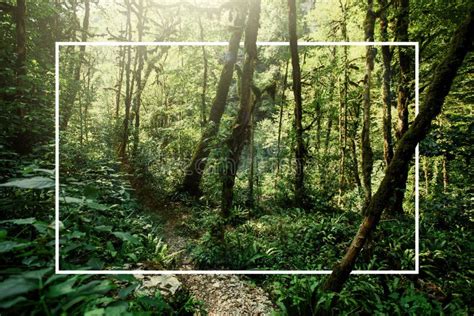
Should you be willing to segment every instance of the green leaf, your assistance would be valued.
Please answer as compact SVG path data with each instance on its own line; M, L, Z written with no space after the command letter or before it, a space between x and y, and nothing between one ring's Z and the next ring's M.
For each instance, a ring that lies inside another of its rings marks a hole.
M55 170L53 169L49 170L51 169L36 168L38 169L33 169L33 171L38 172L42 172L52 176L54 176Z
M27 247L31 245L31 243L29 242L25 243L21 243L12 241L3 241L5 242L0 242L0 253L5 253L14 250L22 249Z
M0 302L0 309L7 309L12 307L13 306L18 306L19 303L27 301L27 299L26 298L22 296L19 296L12 299L10 299L3 301Z
M129 242L133 244L140 244L140 240L136 237L131 235L131 234L124 232L113 232L112 234L123 241Z
M55 186L55 184L54 180L45 177L37 176L38 177L27 178L10 181L6 183L0 184L0 187L14 187L26 189L42 189L51 188Z
M32 224L37 220L33 217L29 217L31 218L16 219L0 221L0 223L10 223L18 225L21 225Z
M0 301L2 301L6 298L14 296L21 294L27 293L38 288L39 286L39 281L15 276L9 278L1 283L0 284Z
M84 315L85 316L101 316L105 314L105 310L104 308L100 308L98 309L97 309L85 312Z
M75 295L83 294L87 295L96 294L104 294L115 288L109 280L104 280L102 281L92 281L75 289Z
M61 199L60 198L60 202L62 202L68 204L82 204L84 201L84 199L81 199L73 197L65 197Z
M106 308L105 313L106 316L114 316L131 315L131 313L127 313L128 305L128 303L124 302L124 304L116 306L110 306Z
M137 288L139 284L137 283L138 284L134 284L127 286L129 287L123 288L121 289L118 294L121 299L124 299Z
M73 286L75 283L77 279L77 277L73 277L68 279L67 279L63 282L50 287L46 297L48 297L52 298L68 294L74 292Z
M52 268L44 268L46 269L42 269L31 271L29 271L22 273L22 276L26 278L33 279L42 279L44 276L45 275L53 270Z
M91 268L95 270L99 270L103 269L105 263L98 258L94 257L89 260L88 259L87 265Z
M111 232L113 227L111 226L104 225L100 225L95 227L96 230L102 232Z

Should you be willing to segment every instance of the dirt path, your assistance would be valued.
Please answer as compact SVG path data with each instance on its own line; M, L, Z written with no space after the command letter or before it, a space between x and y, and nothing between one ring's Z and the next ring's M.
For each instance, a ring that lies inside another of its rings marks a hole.
M209 315L269 315L273 309L273 304L263 289L255 286L245 280L245 277L236 275L178 275L177 278L196 298L204 302ZM190 219L190 210L178 203L174 203L169 205L166 211L162 211L160 215L166 220L163 232L165 241L169 246L171 252L179 252L179 263L178 270L194 270L195 266L186 250L186 246L190 238L179 233L179 226L185 221Z
M240 275L195 275L136 275L142 282L141 291L147 292L159 290L172 295L180 286L184 286L194 297L204 302L207 312L211 315L270 315L275 307L268 295L263 289L252 284ZM142 183L131 177L131 182L138 194L140 200L150 211L159 216L164 223L163 232L163 239L169 247L170 253L179 252L177 259L178 265L177 270L192 270L196 269L187 251L186 247L192 237L184 235L178 227L191 218L190 209L177 202L171 202L165 205L155 200L152 193L146 189L146 184Z

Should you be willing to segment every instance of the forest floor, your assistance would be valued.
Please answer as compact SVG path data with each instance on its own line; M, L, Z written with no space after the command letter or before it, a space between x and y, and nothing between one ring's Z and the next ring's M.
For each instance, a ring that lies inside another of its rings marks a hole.
M197 299L203 302L209 315L269 315L275 307L265 290L247 281L244 276L239 275L205 274L194 274L190 275L175 275L169 276L177 280ZM169 253L176 253L176 270L193 270L197 269L192 260L189 253L188 244L197 237L183 233L179 226L191 219L191 209L180 202L170 202L165 204L155 198L139 180L131 178L131 182L138 194L140 200L151 213L152 217L159 219L163 226L163 241L169 246ZM143 280L152 286L157 284L153 280L153 275L145 275ZM167 278L167 282L171 281Z

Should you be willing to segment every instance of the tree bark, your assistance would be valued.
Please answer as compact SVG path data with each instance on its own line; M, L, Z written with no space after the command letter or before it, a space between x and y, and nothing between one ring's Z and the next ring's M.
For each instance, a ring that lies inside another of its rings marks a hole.
M253 209L254 203L254 170L255 154L254 137L255 119L255 115L254 117L256 103L259 101L255 100L251 115L250 121L249 132L249 158L250 162L249 171L248 188L247 205Z
M339 152L340 156L339 161L339 170L338 205L342 207L342 196L344 192L346 184L346 162L347 140L347 114L348 92L348 46L343 46L343 78L342 89L339 78L339 96L340 100L339 107ZM340 1L340 8L342 12L341 33L344 41L349 41L347 31L347 4L343 4Z
M372 196L371 182L371 178L373 166L373 155L370 138L371 108L371 96L370 92L371 86L371 74L374 67L374 59L375 49L371 46L367 46L366 51L366 69L364 81L363 106L363 125L361 137L362 167L363 184L365 196L363 209L366 209ZM370 42L374 41L375 14L373 10L373 0L367 0L367 10L364 24L365 30L365 40Z
M17 0L15 7L9 6L15 22L15 35L16 45L15 49L16 57L15 73L16 77L15 79L16 91L14 99L17 107L16 114L18 115L19 121L23 122L27 112L27 105L24 99L25 91L24 83L27 72L27 67L26 62L27 54L26 43L27 39L26 30L26 0ZM30 134L28 130L20 123L18 130L12 142L15 151L21 154L25 154L31 152L33 144L29 136Z
M279 122L278 129L277 150L277 156L276 177L278 178L280 170L281 158L281 136L282 128L283 114L284 106L286 99L285 94L287 86L288 73L289 63L289 59L286 63L286 65L285 72L282 84L282 88L280 102ZM275 183L276 185L276 180Z
M391 111L391 63L392 57L389 46L383 46L381 47L383 62L383 86L382 90L383 112L383 116L384 156L385 165L388 166L393 156L393 146L391 126L392 122ZM387 11L387 0L379 0L379 5L383 8L380 17L380 31L381 41L385 42L388 41L388 23L386 9Z
M237 117L233 125L231 137L226 142L228 150L228 154L226 159L223 173L222 196L222 202L221 209L224 222L229 217L233 198L233 188L242 150L246 140L248 139L250 116L252 112L252 95L251 90L253 79L253 75L257 58L257 48L256 43L259 25L260 13L260 0L250 0L249 11L247 24L245 32L245 51L246 55L243 67L242 74L240 94L240 105Z
M407 180L401 175L400 170L407 167L419 142L425 138L431 126L432 121L441 111L446 96L449 92L454 78L467 53L472 50L472 44L474 37L474 10L471 10L467 18L456 31L449 45L445 57L435 71L418 115L412 124L400 140L391 162L386 170L385 175L377 191L370 201L365 217L360 227L344 257L334 268L332 273L323 286L324 290L337 292L341 291L355 264L356 260L368 237L375 229L383 212L390 204L394 189Z
M78 58L76 66L74 70L73 79L73 84L64 102L61 119L59 124L60 130L66 130L70 119L73 113L74 103L80 90L80 81L81 69L85 54L86 46L80 46ZM84 0L84 14L83 23L81 31L81 42L87 42L88 36L90 9L90 0Z
M144 87L146 83L142 81L142 73L144 66L144 57L146 50L146 46L137 46L136 57L138 61L138 65L135 77L137 90L134 98L135 116L134 136L133 145L133 152L136 156L138 150L140 131L140 118L141 98ZM142 42L145 25L144 20L145 20L144 11L145 13L144 7L143 0L138 0L138 4L136 6L137 24L137 28L138 42Z
M207 121L206 112L206 95L207 91L208 69L208 61L207 54L205 46L201 46L202 51L203 63L203 79L201 95L201 127L204 131ZM201 41L204 41L204 32L201 19L199 17L199 24Z
M180 190L193 196L197 196L201 195L201 191L199 187L204 170L207 163L207 158L210 152L210 144L217 134L219 130L220 121L225 110L229 90L231 83L238 52L239 46L243 31L243 25L245 18L245 12L240 12L236 18L234 25L234 31L229 41L229 46L226 55L226 61L222 70L217 88L217 92L212 104L209 117L209 123L207 127L204 131L198 144L195 150L190 164L187 166L184 179L182 184Z
M300 206L304 199L304 178L305 154L305 147L303 138L302 115L301 77L301 73L299 61L297 38L296 11L296 0L288 0L289 36L292 70L292 85L295 102L294 113L295 140L296 144L295 149L295 158L296 168L294 189L295 195L295 204Z
M125 96L125 113L123 121L122 138L119 147L118 155L123 161L126 157L126 154L128 142L129 134L130 110L131 108L133 89L133 82L131 64L132 63L131 46L127 46L126 49L127 59L125 69L125 83L126 87ZM127 33L128 31L127 40L131 41L132 37L131 12L132 11L130 1L126 0L125 2L126 6L127 22Z
M400 70L400 82L398 88L397 108L398 118L396 134L397 141L399 142L408 128L408 106L409 98L410 70L410 58L406 47L399 46L398 51ZM397 41L408 41L409 11L409 0L398 0L397 4L398 8L398 15L396 27L396 33ZM394 193L394 203L390 210L392 214L403 214L403 203L406 187L406 180L408 176L408 171L409 165L405 169L401 169L400 172L405 180L400 183L400 187L397 187Z
M120 104L121 97L122 91L122 86L125 67L126 52L125 47L119 47L119 65L118 63L119 69L119 76L117 81L116 100L115 99L116 104L115 117L117 119L119 118Z

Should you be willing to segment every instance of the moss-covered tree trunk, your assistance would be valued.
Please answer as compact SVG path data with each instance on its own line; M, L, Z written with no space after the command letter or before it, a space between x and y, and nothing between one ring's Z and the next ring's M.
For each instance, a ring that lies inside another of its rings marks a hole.
M383 128L384 144L383 148L385 165L388 166L393 156L393 150L392 131L391 124L392 120L391 111L391 102L392 98L391 93L391 67L392 55L389 46L382 46L381 50L383 62L383 79L382 90L383 112ZM382 42L389 41L388 35L387 0L379 0L379 3L382 8L380 15L380 37Z
M366 58L363 99L363 124L361 138L362 170L362 174L365 199L364 200L364 210L365 210L370 201L372 195L371 180L373 165L373 155L370 138L371 110L371 79L374 66L375 49L371 46L366 46ZM365 32L365 41L373 42L374 40L375 14L373 10L373 0L367 0L367 10L364 24Z
M410 62L410 58L408 48L400 46L398 48L399 63L400 69L399 74L400 80L398 88L397 105L397 112L398 116L396 136L398 143L408 128L408 120L409 116L408 112L409 92L409 87L411 79ZM409 0L399 0L397 3L398 15L396 25L396 35L397 41L408 41L409 11ZM394 202L390 209L392 214L399 214L403 213L403 203L406 187L406 180L408 176L408 171L409 167L407 164L406 168L399 171L405 180L396 189L394 193Z
M301 75L299 60L297 39L296 10L296 0L288 0L289 33L290 50L292 67L292 84L295 104L294 109L295 144L296 142L295 151L295 161L296 169L294 186L295 196L295 205L301 204L304 199L304 178L305 154L305 147L303 138L302 115Z
M393 195L395 188L400 186L406 179L400 172L403 168L407 168L417 145L428 133L432 122L441 111L444 100L450 89L454 78L467 53L472 50L472 43L474 39L474 10L472 10L467 18L456 31L449 45L445 57L435 70L419 114L413 123L400 140L393 158L377 191L370 201L367 210L367 214L364 218L349 248L343 258L334 268L332 273L323 286L324 290L337 292L341 291L355 264L356 260L368 237L375 229L383 212L390 204L390 199Z
M232 206L235 178L239 164L241 153L245 143L248 138L249 128L253 102L252 101L252 91L253 75L257 58L257 48L256 43L259 25L260 13L260 0L250 0L248 19L245 34L245 59L242 71L241 85L240 90L240 105L236 120L233 124L231 136L226 142L228 151L223 170L222 199L221 209L224 220L226 220L230 214L230 210Z
M239 46L243 31L243 26L245 19L245 14L242 10L235 19L234 26L234 31L229 41L228 49L226 55L226 60L219 79L216 95L211 107L208 123L202 134L201 138L193 154L191 161L186 169L185 174L180 190L194 196L198 196L201 194L200 185L201 180L207 161L210 151L210 144L219 131L220 121L225 110L226 106L229 89L232 81L235 63L236 63Z
M285 72L282 83L280 102L279 117L278 133L277 144L277 156L276 175L277 179L278 179L280 171L281 159L281 136L282 130L283 116L284 104L286 103L286 99L285 94L287 86L288 72L289 64L289 60L287 60L285 70ZM277 182L275 180L275 186Z

